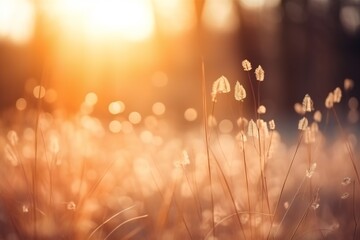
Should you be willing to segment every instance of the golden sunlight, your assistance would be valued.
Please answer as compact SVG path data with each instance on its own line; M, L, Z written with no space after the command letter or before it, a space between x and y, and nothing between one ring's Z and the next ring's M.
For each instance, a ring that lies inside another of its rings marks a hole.
M53 11L59 14L61 24L65 26L66 29L69 25L73 30L77 30L81 29L87 35L93 39L119 38L134 41L140 41L148 38L152 35L154 27L154 19L152 6L150 0L125 0L121 1L111 0L104 1L98 0L93 0L87 1L79 0L75 2L71 0L60 0L51 5Z
M33 34L35 10L33 6L30 1L26 0L0 0L0 37L8 39L15 43L22 44L28 42L31 38Z

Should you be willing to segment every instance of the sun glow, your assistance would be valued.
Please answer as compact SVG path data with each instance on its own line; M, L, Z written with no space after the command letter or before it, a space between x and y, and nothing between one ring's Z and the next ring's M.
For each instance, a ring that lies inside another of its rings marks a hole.
M121 0L123 1L111 0L104 1L98 0L90 0L86 1L82 0L75 1L69 0L60 0L51 5L53 11L57 13L61 23L66 29L70 28L74 30L80 30L90 37L95 38L120 38L128 40L137 41L143 40L149 38L153 32L154 26L154 19L152 6L150 0Z
M0 0L0 38L6 38L14 42L20 44L26 43L32 38L34 25L35 10L33 5L30 1L26 0Z

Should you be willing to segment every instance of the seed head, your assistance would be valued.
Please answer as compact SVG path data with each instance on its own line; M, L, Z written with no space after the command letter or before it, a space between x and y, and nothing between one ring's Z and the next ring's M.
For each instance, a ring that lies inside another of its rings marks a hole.
M334 94L331 92L330 92L327 97L325 101L325 104L326 108L330 109L331 108L333 107L334 101Z
M260 114L265 114L266 112L266 107L264 105L260 105L257 110L257 113Z
M246 92L243 86L237 81L235 85L235 99L238 101L243 101L246 97Z
M212 97L212 101L215 102L216 100L216 95L220 93L226 93L230 92L230 86L229 82L227 78L223 76L222 76L216 80L213 84L212 89L212 94L211 92Z
M346 177L342 180L341 184L344 186L346 186L350 184L351 182L351 178L350 177Z
M341 199L347 199L349 197L349 193L347 192L346 192L341 195Z
M300 130L305 131L308 125L308 121L306 117L303 117L300 121L299 119L298 128Z
M255 72L256 80L260 81L264 81L264 71L260 65L255 69Z
M306 94L303 100L302 106L305 112L310 112L314 110L313 103L312 99L311 98L308 94Z
M248 125L248 130L247 135L250 136L257 138L258 138L259 134L258 136L258 129L256 123L251 119Z
M275 130L275 121L274 120L270 120L269 122L269 126L270 130Z
M341 101L342 93L341 89L338 87L333 91L334 97L334 103L339 103Z
M251 63L246 59L242 61L242 65L244 69L244 71L250 71L252 68Z
M29 211L29 206L27 204L23 204L22 207L22 212L24 213L28 213Z

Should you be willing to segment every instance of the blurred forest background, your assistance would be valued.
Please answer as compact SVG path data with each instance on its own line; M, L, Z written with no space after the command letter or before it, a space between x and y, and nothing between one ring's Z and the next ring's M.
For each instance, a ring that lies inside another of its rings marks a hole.
M159 101L165 103L167 113L175 118L181 117L185 108L193 107L201 113L201 63L203 58L209 90L213 81L223 74L234 84L237 80L246 85L247 79L240 62L246 58L256 67L260 64L265 71L265 81L261 89L261 101L268 109L269 118L282 120L296 116L293 112L293 103L301 101L307 92L315 101L315 108L323 109L325 96L337 86L342 86L344 78L352 78L356 84L352 94L360 95L360 0L166 0L106 1L60 0L0 0L0 110L12 108L19 97L27 98L33 87L41 82L47 89L55 89L51 100L44 103L44 108L63 108L70 112L77 111L87 92L95 91L99 98L97 113L106 117L107 103L118 99L126 103L127 109L135 109L145 113L150 110L153 103ZM222 105L223 109L228 108L234 113L234 105Z

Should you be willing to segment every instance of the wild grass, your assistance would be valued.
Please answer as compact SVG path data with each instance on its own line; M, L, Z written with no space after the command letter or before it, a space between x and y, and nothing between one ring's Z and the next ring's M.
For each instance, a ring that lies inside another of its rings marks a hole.
M285 144L281 137L281 126L275 126L276 120L267 119L265 106L261 102L260 89L265 79L265 73L260 65L253 71L250 61L243 61L244 77L249 82L231 81L223 76L213 81L207 80L204 63L202 69L203 120L201 124L185 132L178 131L165 119L154 115L148 116L140 123L132 123L121 117L122 130L115 133L106 128L108 120L98 118L89 111L95 103L84 100L83 106L76 115L68 116L58 111L47 112L41 108L41 93L37 97L38 109L11 110L12 119L22 120L2 121L0 132L0 168L2 179L0 183L0 239L254 239L357 239L359 235L358 225L359 217L359 156L357 136L346 128L336 110L343 98L342 93L350 88L332 90L324 103L315 104L307 93L295 110L299 115L299 122L292 125L299 130L296 144ZM225 121L217 113L218 105L227 94L232 94L239 109L238 118ZM334 122L336 137L329 137L330 124ZM250 106L250 113L244 112L244 105ZM248 83L250 94L244 88ZM348 78L344 86L350 86Z

